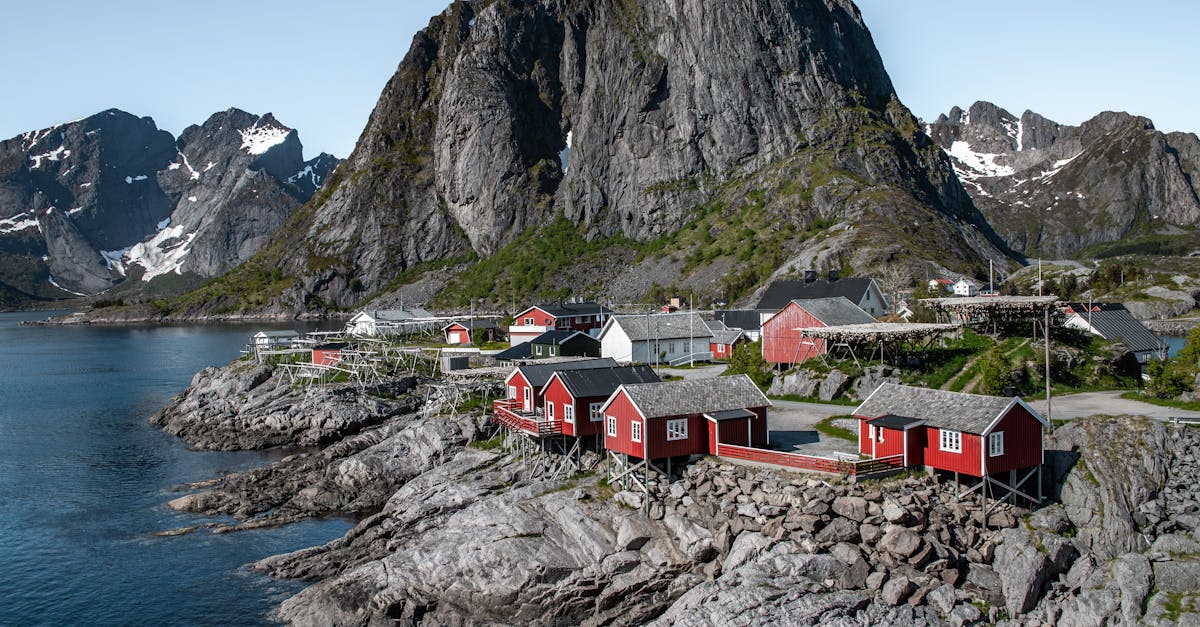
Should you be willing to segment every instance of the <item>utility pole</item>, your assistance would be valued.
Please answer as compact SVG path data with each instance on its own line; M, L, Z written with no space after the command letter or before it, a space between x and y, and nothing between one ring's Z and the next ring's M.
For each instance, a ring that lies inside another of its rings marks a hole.
M1045 317L1044 327L1045 343L1044 341L1045 353L1046 400L1046 418L1048 422L1051 420L1051 375L1049 343L1050 339L1049 325L1050 321L1049 312L1049 308L1047 305L1044 310Z

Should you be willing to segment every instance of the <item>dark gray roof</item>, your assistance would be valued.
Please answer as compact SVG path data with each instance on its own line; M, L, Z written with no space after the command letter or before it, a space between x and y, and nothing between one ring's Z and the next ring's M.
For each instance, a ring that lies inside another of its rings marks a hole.
M1090 319L1092 328L1105 339L1112 341L1118 341L1125 345L1132 352L1157 350L1162 344L1162 340L1152 332L1126 309L1110 309L1091 312ZM1089 318L1089 313L1079 313L1080 318L1086 322Z
M510 361L518 359L526 359L530 357L532 347L530 343L526 342L511 347L493 356L496 361Z
M579 331L571 330L552 330L544 333L531 340L529 344L546 345L560 345L562 344L577 334L581 336L580 340L589 340L593 343L599 344L599 340Z
M255 334L255 336L262 335L269 338L285 338L296 337L300 335L300 333L294 330L277 330L275 331L261 331Z
M615 313L610 309L594 302L580 302L578 303L558 303L537 305L537 307L547 312L556 318L563 317L569 317L587 315L610 314Z
M612 368L617 366L616 362L610 358L599 358L557 362L542 364L531 364L523 365L518 368L532 387L541 389L555 372L579 370L594 368Z
M867 324L877 322L874 318L851 301L844 297L840 297L802 300L796 300L792 301L819 320L827 326L838 326L856 324Z
M899 416L891 414L888 414L868 421L868 424L878 427L882 427L896 429L907 429L921 423L920 419L903 416Z
M560 372L559 376L574 398L608 397L620 386L624 384L657 383L661 380L650 367L642 365L610 368L596 368Z
M714 317L718 320L722 321L727 327L741 329L747 331L756 331L761 329L761 323L759 311L754 310L718 310L714 312Z
M799 299L815 299L845 297L854 303L861 302L870 285L872 279L868 277L843 278L832 283L820 279L807 284L802 280L782 280L771 282L755 308L760 311L780 311L790 302Z
M743 336L743 331L739 329L726 329L724 330L717 330L713 331L713 342L728 345L732 344Z
M891 415L927 421L926 426L942 428L976 434L982 434L992 422L1013 402L1013 398L978 395L885 383L880 386L854 411L854 415L870 418ZM1035 413L1035 417L1045 421Z
M493 329L500 328L496 321L485 319L468 319L466 320L457 320L447 325L443 329L447 328L456 324L461 325L468 330L485 329Z
M722 411L710 412L705 414L706 417L719 422L737 419L752 418L757 415L745 409L734 409Z
M699 314L688 312L681 313L638 315L617 315L612 318L612 324L619 324L632 341L657 340L689 338L710 338L714 336Z
M736 376L629 385L622 386L646 418L652 418L696 414L706 414L730 410L770 406L770 402L747 375Z

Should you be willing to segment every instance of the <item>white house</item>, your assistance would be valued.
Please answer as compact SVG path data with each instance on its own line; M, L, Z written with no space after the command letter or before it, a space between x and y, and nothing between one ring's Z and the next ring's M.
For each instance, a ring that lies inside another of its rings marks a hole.
M977 285L973 282L964 278L953 284L953 292L956 296L967 297L973 297L978 296L979 293Z
M261 350L271 350L282 347L287 347L300 338L300 334L296 331L292 330L282 330L278 331L260 331L251 337L251 342L253 347L256 351Z
M346 332L357 337L375 337L396 333L416 331L432 328L439 322L434 315L423 309L416 308L409 310L385 310L363 311L356 314L347 322Z
M714 335L699 314L686 312L640 315L616 315L611 317L600 331L601 355L623 363L641 363L645 364L666 363L691 356L698 361L711 360L710 343Z

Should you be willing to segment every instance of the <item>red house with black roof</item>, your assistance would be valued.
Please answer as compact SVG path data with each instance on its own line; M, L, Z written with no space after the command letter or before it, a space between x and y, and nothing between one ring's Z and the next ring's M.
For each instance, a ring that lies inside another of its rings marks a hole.
M536 433L552 429L556 433L561 433L561 415L552 419L544 414L544 401L541 392L550 378L555 372L596 368L614 368L618 364L610 358L527 364L516 367L505 380L506 398L494 401L493 406L497 415L509 419L510 424L520 424L523 429Z
M735 376L653 383L621 385L603 405L605 448L613 452L645 460L651 460L699 454L716 454L717 443L765 448L769 439L768 408L772 404L747 375Z
M569 303L561 302L557 304L532 306L515 315L509 330L510 344L515 345L529 341L548 331L557 330L570 330L588 333L595 329L599 329L615 312L608 308L593 302L583 302Z
M853 413L859 420L859 452L875 459L903 455L905 467L925 467L977 477L985 477L1003 472L1040 466L1044 460L1043 431L1049 422L1021 399L969 394L886 383L878 387Z
M642 365L632 366L604 368L592 368L580 370L560 370L555 372L540 392L543 402L544 414L548 420L552 417L562 421L562 433L569 436L580 437L600 435L603 425L602 406L618 387L625 384L656 383L661 380L650 367Z
M494 321L481 319L469 319L465 320L457 320L443 327L447 344L471 344L477 330L483 335L486 341L493 341L499 336L499 328Z

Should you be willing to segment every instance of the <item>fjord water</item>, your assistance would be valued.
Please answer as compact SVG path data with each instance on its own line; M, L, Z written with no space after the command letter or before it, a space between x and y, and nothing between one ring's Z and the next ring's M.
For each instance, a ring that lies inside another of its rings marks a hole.
M348 530L349 522L338 520L312 521L282 528L216 535L204 529L177 537L155 537L152 532L206 523L213 519L173 512L162 506L185 484L264 464L279 453L217 453L193 451L148 423L148 417L186 387L196 370L235 359L252 330L248 327L65 328L20 326L19 321L43 318L46 314L0 314L0 625L77 624L100 625L241 625L269 623L268 612L302 585L272 579L243 567L261 557L327 542Z

